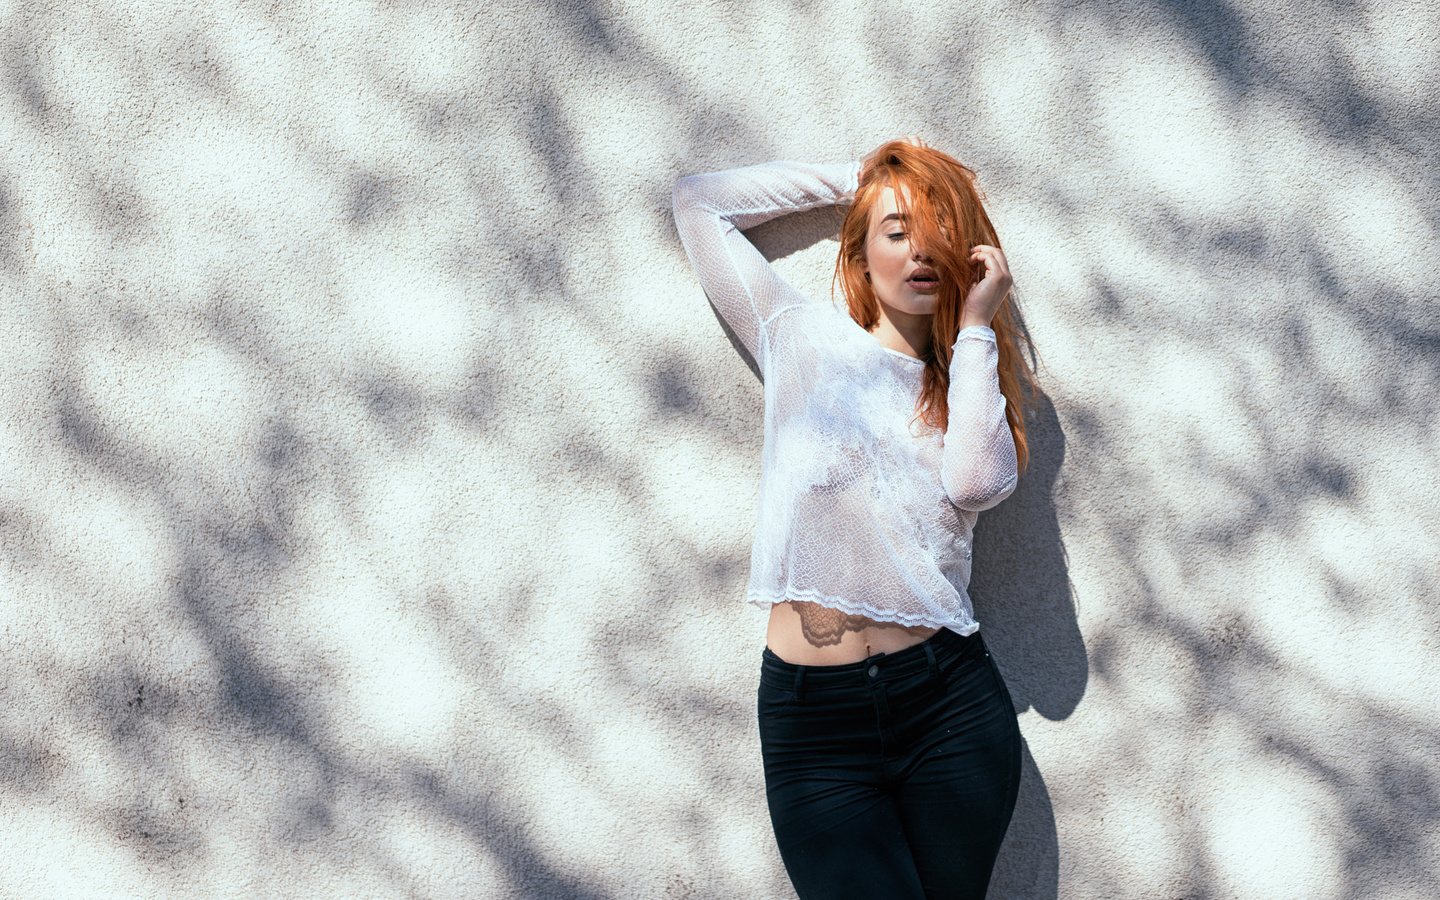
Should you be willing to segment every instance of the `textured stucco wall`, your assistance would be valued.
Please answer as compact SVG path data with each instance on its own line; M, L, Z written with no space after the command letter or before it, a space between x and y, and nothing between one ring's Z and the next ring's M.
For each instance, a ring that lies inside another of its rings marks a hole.
M845 161L891 136L916 133L977 166L1011 258L1050 394L1034 421L1035 464L1015 497L981 518L974 587L978 615L1022 709L1026 781L992 896L1054 898L1430 898L1440 886L1440 691L1436 691L1440 372L1440 15L1427 3L783 3L52 3L0 1L0 844L0 897L311 897L762 898L790 896L764 811L752 702L764 616L741 603L757 474L761 391L706 306L672 229L669 190L677 175L781 158ZM814 212L761 228L754 237L801 286L826 294L835 218Z

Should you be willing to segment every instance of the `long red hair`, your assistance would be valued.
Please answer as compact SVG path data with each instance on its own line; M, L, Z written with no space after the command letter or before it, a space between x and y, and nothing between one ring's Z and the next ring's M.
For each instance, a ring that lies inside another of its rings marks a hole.
M944 430L948 423L949 369L965 297L984 272L969 260L970 249L979 244L1001 246L975 184L974 172L943 152L904 141L894 141L881 146L862 167L857 192L842 224L835 279L844 295L852 318L869 331L879 323L880 304L865 274L865 249L871 213L885 187L892 187L912 245L922 248L939 276L938 305L932 323L929 345L921 359L926 363L916 416L928 425ZM1022 404L1028 405L1038 388L1034 373L1020 348L1030 343L1019 327L1013 296L1008 296L991 322L997 340L999 387L1006 400L1006 418L1014 440L1020 472L1029 463Z

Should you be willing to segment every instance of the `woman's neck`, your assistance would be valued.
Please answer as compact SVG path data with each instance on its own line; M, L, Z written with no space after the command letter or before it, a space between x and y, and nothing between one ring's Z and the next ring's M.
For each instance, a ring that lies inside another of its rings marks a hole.
M895 310L889 310L882 304L880 308L879 320L870 331L883 347L917 358L923 358L929 347L933 315L914 315Z

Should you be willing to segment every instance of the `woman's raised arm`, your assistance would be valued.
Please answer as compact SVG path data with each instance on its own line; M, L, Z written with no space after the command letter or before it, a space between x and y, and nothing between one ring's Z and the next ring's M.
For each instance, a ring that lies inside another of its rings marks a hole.
M722 172L681 178L674 188L674 212L677 229L704 291L764 372L766 365L763 337L765 323L777 312L807 300L784 280L741 232L781 215L836 203L853 194L857 184L859 164L813 165L778 162Z

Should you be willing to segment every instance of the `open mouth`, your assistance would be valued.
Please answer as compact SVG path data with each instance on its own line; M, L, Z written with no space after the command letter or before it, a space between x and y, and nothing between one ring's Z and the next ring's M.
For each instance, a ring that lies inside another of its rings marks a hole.
M907 279L906 283L916 290L932 290L938 287L938 277L935 270L923 267L915 270Z

